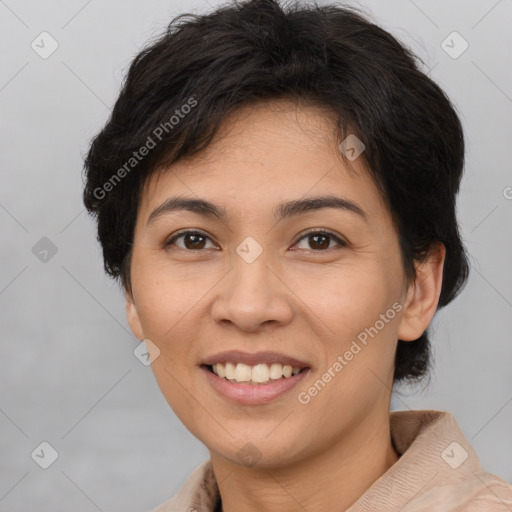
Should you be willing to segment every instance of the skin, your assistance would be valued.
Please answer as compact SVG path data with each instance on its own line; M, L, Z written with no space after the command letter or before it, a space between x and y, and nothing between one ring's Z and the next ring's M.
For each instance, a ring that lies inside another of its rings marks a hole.
M402 265L397 233L382 198L359 158L352 162L350 173L340 158L329 116L316 108L279 100L246 107L230 114L206 151L175 164L149 180L142 194L135 230L131 269L132 295L126 292L126 310L130 328L139 340L149 339L161 352L151 366L162 393L183 424L209 449L225 512L346 510L398 459L390 438L389 413L397 339L413 341L423 333L435 313L441 289L445 250L442 244L434 245L427 261L417 265L417 280L407 283ZM250 352L276 350L308 362L312 372L294 389L271 402L259 405L239 405L216 393L198 367L204 357L230 349ZM403 307L321 391L306 404L298 402L298 394L309 389L365 329L374 324L397 301ZM271 212L278 203L320 195L335 195L355 202L366 212L368 222L351 212L328 208L301 214L276 222ZM186 211L167 213L147 225L149 214L169 197L176 195L205 199L227 210L227 222ZM249 235L262 246L263 253L250 265L236 253L236 247ZM199 249L184 236L165 248L165 241L184 228L201 231L208 238L200 239ZM310 228L326 228L347 243L344 247L331 237L319 240L304 235ZM244 462L236 455L244 447L253 455L251 463Z

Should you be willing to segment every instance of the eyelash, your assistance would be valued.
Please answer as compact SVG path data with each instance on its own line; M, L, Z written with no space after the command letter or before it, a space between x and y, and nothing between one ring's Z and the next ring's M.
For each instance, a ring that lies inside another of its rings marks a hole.
M321 234L330 236L333 239L342 247L346 247L347 243L341 239L335 234L329 230L318 228L319 229L314 229L307 232L300 237L294 245L298 244L302 240L312 235L317 234ZM177 239L184 236L184 235L191 234L199 235L209 239L211 241L210 237L203 233L199 231L193 230L187 230L178 233L170 239L163 244L165 248L175 244L174 243ZM333 248L329 248L327 249L319 250L309 249L313 252L325 252ZM200 252L203 250L201 249L196 250L182 249L189 252Z

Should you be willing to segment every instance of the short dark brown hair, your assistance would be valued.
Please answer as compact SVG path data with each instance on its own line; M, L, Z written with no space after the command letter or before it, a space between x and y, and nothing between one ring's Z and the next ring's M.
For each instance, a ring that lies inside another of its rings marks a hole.
M102 130L92 141L85 159L85 184L83 199L87 210L96 216L106 272L120 281L124 289L131 292L130 264L134 230L141 191L154 171L206 149L226 115L243 106L281 98L305 102L333 113L337 117L336 134L340 142L352 132L364 142L365 150L361 157L387 205L398 232L405 274L409 280L415 277L415 261L422 261L433 242L442 242L447 249L438 309L454 299L467 281L469 265L456 220L456 199L464 166L464 139L460 121L451 102L439 86L420 70L421 61L411 51L353 7L299 3L280 4L274 0L235 1L204 15L184 13L174 18L164 33L145 47L132 62L110 117ZM397 341L394 382L420 380L430 369L430 343L427 330L414 342Z

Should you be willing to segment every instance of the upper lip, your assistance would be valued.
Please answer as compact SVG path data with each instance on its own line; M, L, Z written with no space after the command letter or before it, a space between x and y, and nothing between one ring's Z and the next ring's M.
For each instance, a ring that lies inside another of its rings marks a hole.
M230 351L226 351L215 354L204 359L201 364L208 365L219 363L225 364L226 362L241 363L253 366L260 363L279 363L283 365L289 365L296 368L304 368L309 367L309 364L293 357L274 351L267 351L254 353L250 353L234 350Z

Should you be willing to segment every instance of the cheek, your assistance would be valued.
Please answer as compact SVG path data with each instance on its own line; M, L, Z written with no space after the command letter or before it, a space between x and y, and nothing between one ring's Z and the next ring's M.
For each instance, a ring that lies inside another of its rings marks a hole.
M366 265L362 268L355 265L344 265L316 275L312 273L294 281L293 290L310 311L314 313L317 318L321 319L324 326L332 336L337 336L341 341L358 335L364 328L374 324L380 314L385 312L394 303L396 291L385 271L377 265Z
M179 274L168 269L155 268L148 265L137 275L136 290L137 308L142 325L147 336L164 341L173 335L182 322L186 320L187 314L193 313L194 308L197 307L204 292L198 280L193 278L185 279L180 279Z
M157 384L168 403L188 428L193 427L194 422L190 423L189 419L200 415L200 411L196 411L196 404L191 398L191 371L195 373L197 364L194 340L197 330L197 324L194 320L201 306L198 302L203 294L194 292L193 286L187 286L177 285L173 280L160 278L143 289L140 294L140 316L145 335L157 345L160 351L158 358L151 365Z
M306 305L303 314L313 322L317 337L321 339L325 355L324 366L319 373L327 372L331 368L331 373L325 376L329 381L328 387L333 394L332 399L338 400L348 392L351 396L369 392L376 392L374 385L379 385L378 377L384 381L388 380L393 367L396 344L397 320L398 316L393 306L399 296L398 287L393 284L395 280L390 271L386 272L378 262L372 262L363 269L348 265L338 269L329 276L318 276L314 280L310 276L303 286L297 293Z

